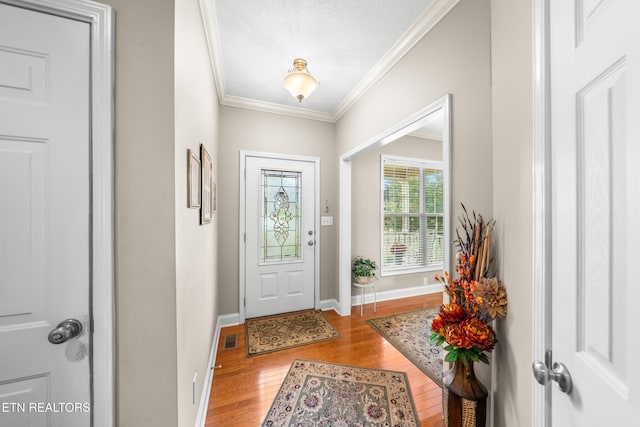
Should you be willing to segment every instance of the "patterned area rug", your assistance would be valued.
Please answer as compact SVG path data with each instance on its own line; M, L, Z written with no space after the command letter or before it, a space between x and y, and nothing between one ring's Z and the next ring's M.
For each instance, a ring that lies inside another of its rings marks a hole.
M253 356L340 337L339 333L320 311L308 310L305 311L252 319L247 319L245 323L246 334L247 356Z
M407 427L420 425L407 378L406 373L295 359L262 425L271 427L280 426L320 427L385 426Z
M434 347L430 345L431 325L432 320L436 317L439 311L439 306L389 316L366 321L379 333L436 383L442 387L443 351L441 347Z

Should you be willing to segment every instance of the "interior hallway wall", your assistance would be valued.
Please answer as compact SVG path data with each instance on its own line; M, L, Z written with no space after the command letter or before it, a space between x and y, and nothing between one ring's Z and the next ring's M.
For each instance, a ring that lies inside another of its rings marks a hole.
M532 106L532 1L491 0L492 25L492 74L493 88L492 95L494 199L493 211L497 224L498 251L495 255L499 263L498 274L508 291L509 303L507 318L498 322L498 344L495 351L497 377L495 417L495 427L531 425L531 392L533 377L531 370L532 356L532 247L533 227Z
M115 192L115 262L116 304L117 424L122 427L143 426L174 427L178 424L176 354L176 284L174 101L174 0L109 0L103 2L112 5L116 12L116 66Z
M387 73L337 124L338 155L342 154L369 140L391 126L449 93L452 97L452 144L452 227L456 226L455 218L461 211L460 202L489 218L492 213L491 89L491 68L489 0L462 1L456 6Z
M217 147L217 102L215 91L204 92L201 88L212 88L212 78L202 32L197 0L135 0L103 0L115 8L116 15L116 126L115 133L116 221L115 238L116 266L115 275L117 340L116 344L117 382L116 388L117 424L122 427L158 427L193 426L199 398L192 405L191 386L194 372L198 372L198 395L205 377L216 311L216 268L215 223L202 228L198 224L197 210L186 209L186 148L197 148L200 142L205 143L215 160Z
M343 154L374 137L401 120L448 94L452 94L451 179L452 210L451 214L452 236L461 210L460 203L488 218L493 215L493 181L491 125L491 21L489 0L476 0L460 2L383 77L336 125L338 155ZM484 384L491 385L491 371L484 365L478 367L477 373ZM456 255L453 245L451 255Z
M200 225L200 209L187 209L187 149L195 150L200 158L199 145L204 144L213 161L214 182L218 183L218 102L198 0L182 0L175 3L175 148L176 276L176 293L178 426L194 426L200 401L200 397L208 371L209 356L218 316L217 299L217 252L218 216L214 214L212 223ZM193 381L195 375L195 401L193 394Z
M218 196L221 201L218 206L219 236L220 247L218 260L219 270L219 306L220 314L230 314L239 312L239 196L241 182L239 178L239 151L244 150L293 155L320 157L320 205L316 210L316 215L332 215L334 219L334 226L321 226L319 232L321 245L320 264L320 299L327 300L337 298L337 230L338 226L337 195L338 176L335 147L335 124L233 107L221 106L219 119L220 127L219 142L219 175ZM329 213L325 214L325 202L329 207Z

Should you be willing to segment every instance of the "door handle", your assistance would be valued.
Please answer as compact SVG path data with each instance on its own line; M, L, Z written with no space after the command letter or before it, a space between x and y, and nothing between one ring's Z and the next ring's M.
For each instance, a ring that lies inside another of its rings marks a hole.
M48 336L48 341L53 344L61 344L74 337L78 335L82 330L82 323L75 319L67 319L59 323L57 327L50 332Z
M554 381L562 392L570 395L572 388L572 379L567 366L559 362L554 362L552 365L552 355L551 351L547 351L545 355L545 362L538 361L534 361L532 367L534 376L537 382L543 385L547 385L549 382Z

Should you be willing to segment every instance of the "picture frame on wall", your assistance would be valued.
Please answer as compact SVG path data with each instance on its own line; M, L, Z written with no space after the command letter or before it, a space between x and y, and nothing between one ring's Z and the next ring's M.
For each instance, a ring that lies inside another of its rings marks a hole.
M202 184L201 196L201 200L200 223L204 225L212 221L214 209L214 194L213 171L213 165L212 160L203 143L200 146L201 168L201 180Z
M201 189L201 167L200 160L195 152L187 148L187 207L195 209L200 207L201 201L201 197L200 193Z

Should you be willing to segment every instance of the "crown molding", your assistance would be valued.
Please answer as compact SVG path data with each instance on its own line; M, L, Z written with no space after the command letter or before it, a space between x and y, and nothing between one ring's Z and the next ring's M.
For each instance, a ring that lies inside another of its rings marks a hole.
M327 113L317 111L298 107L292 107L280 104L234 96L225 95L220 101L220 104L223 105L254 110L289 116L293 117L302 118L335 123L334 115Z
M217 15L215 5L215 0L199 0L200 9L203 22L206 43L208 48L210 62L218 99L220 103L225 98L224 85L224 74L221 62L221 50L218 42L219 38L217 23Z
M395 64L411 50L419 40L423 38L460 0L434 0L430 6L376 64L337 107L334 114L327 113L296 107L291 107L279 104L226 95L224 88L224 74L221 62L221 50L218 42L219 38L215 5L215 0L199 0L205 33L219 104L291 116L335 123L361 99Z
M360 100L392 67L414 47L416 43L424 37L460 0L434 0L431 5L389 50L381 59L367 74L345 99L339 104L334 115L336 122Z

